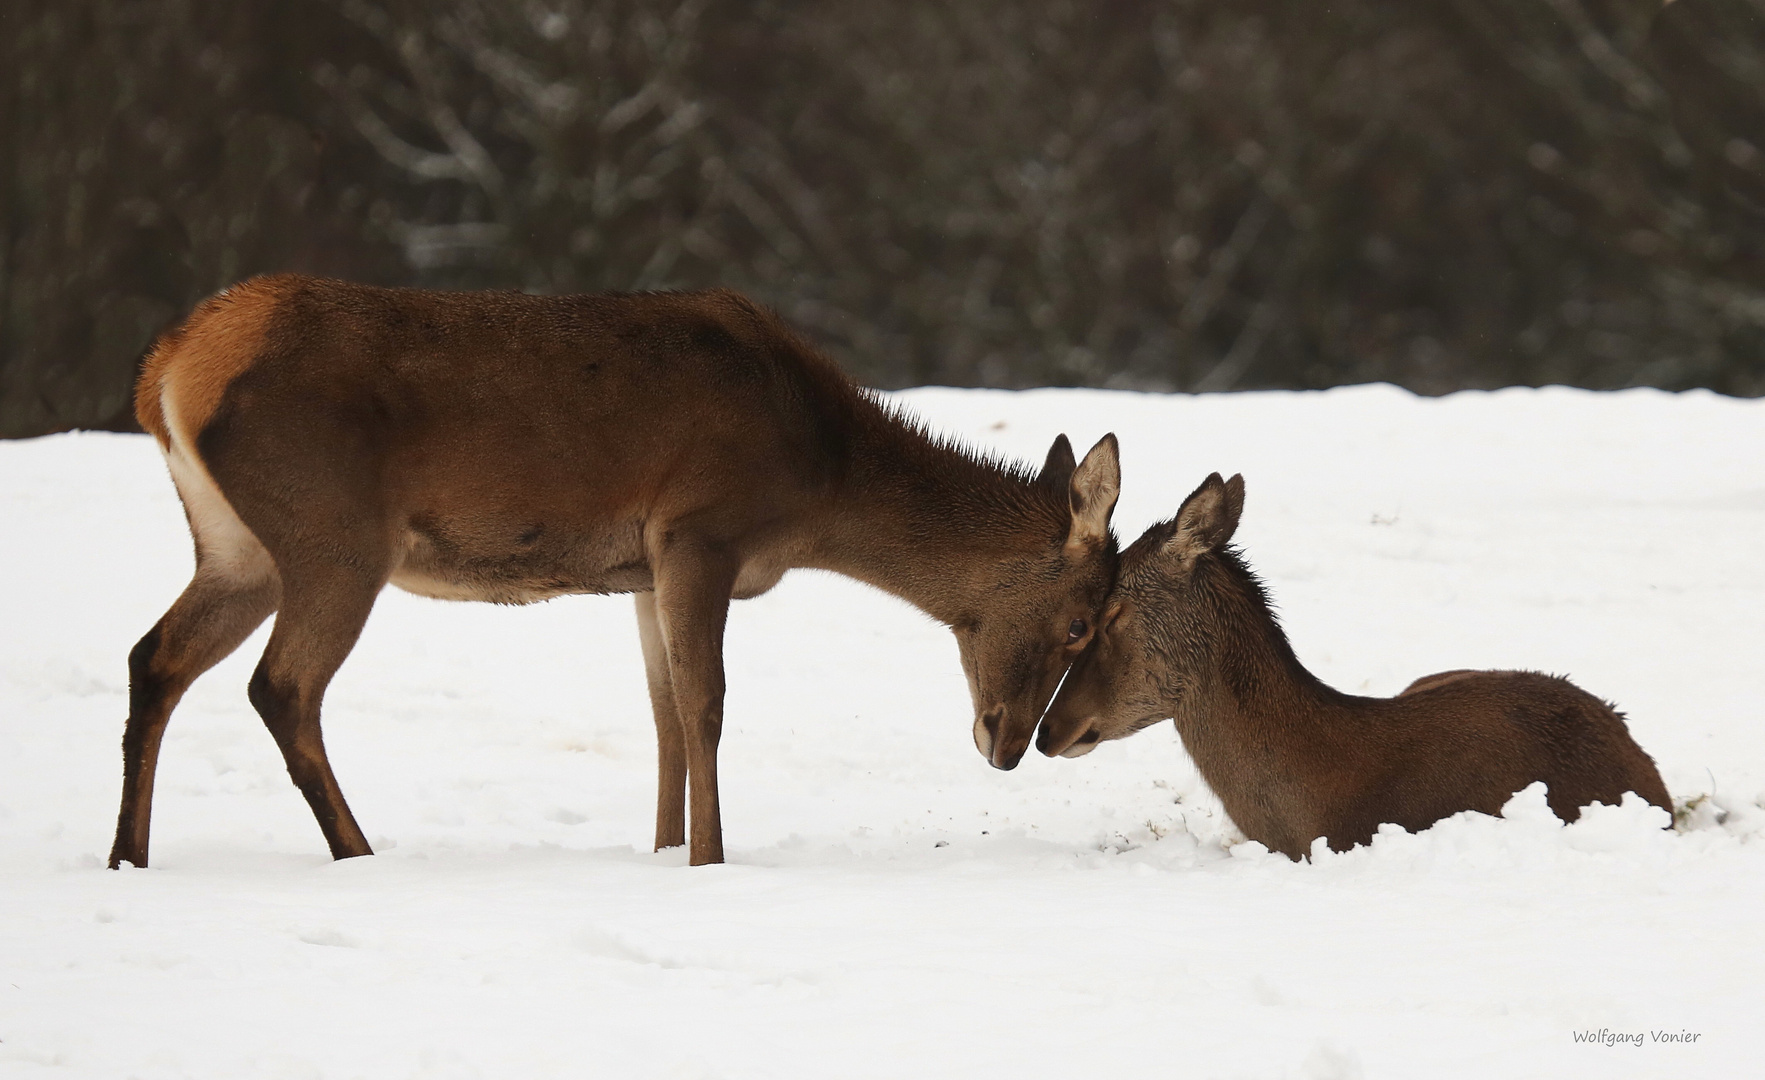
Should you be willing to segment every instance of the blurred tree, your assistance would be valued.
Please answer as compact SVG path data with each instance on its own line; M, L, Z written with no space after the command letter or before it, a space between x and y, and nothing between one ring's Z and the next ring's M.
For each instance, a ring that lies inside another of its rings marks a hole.
M347 0L338 9L398 59L393 70L362 60L347 69L325 62L314 71L316 82L333 92L359 136L404 175L403 192L382 224L403 247L408 264L430 282L508 284L541 292L655 287L675 282L677 263L690 251L720 255L706 231L707 217L722 203L715 143L702 129L707 113L690 78L701 1L564 0L551 6L483 0L397 6Z
M818 0L74 0L7 0L0 21L0 434L128 424L128 381L143 347L199 297L249 273L287 269L438 287L512 287L547 291L736 285L777 306L868 382L1218 389L1389 380L1426 392L1517 383L1701 386L1750 395L1765 391L1765 0L1348 0L1297 6L1272 0L984 0L855 5Z
M346 28L277 3L137 0L127 3L58 3L51 0L8 0L1 39L0 116L6 153L0 176L0 433L23 435L75 426L131 427L130 388L136 361L153 337L205 295L249 273L278 267L393 281L406 274L395 249L364 242L359 222L373 182L368 154L327 141L325 103L303 74L313 50L348 48Z

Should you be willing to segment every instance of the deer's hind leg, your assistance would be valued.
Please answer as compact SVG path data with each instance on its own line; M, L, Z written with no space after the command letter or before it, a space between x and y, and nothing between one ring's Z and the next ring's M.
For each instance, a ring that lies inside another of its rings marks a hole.
M655 851L685 844L685 803L687 768L685 733L675 699L666 645L658 617L656 595L653 591L635 593L635 606L658 745L658 788L655 839Z
M129 653L130 707L123 740L124 780L116 834L108 865L114 869L126 861L138 867L147 866L152 796L159 750L171 713L187 689L201 675L230 654L277 608L281 584L265 557L255 574L242 574L211 561L199 563L195 576L173 605Z
M275 565L260 540L242 523L207 474L175 445L167 451L167 463L185 509L195 542L197 567L188 587L130 653L130 707L124 735L124 780L117 830L108 865L116 869L124 861L139 867L147 866L152 796L158 755L169 716L188 687L202 674L234 651L278 606L282 586Z
M249 698L280 748L291 778L312 809L334 859L373 854L346 802L330 765L322 739L320 708L326 688L357 640L387 575L342 562L320 565L282 566L283 598L269 644L249 683Z

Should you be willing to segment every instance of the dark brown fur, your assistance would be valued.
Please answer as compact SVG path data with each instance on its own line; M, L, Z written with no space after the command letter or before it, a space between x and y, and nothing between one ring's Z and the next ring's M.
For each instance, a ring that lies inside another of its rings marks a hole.
M164 726L183 691L273 612L280 614L249 693L338 858L370 853L327 763L319 726L320 698L387 582L428 595L519 604L569 593L634 592L659 743L658 848L685 842L685 791L690 778L693 863L722 859L715 767L723 700L722 635L729 600L763 593L793 566L843 572L907 599L954 629L974 700L976 745L996 768L1014 768L1065 668L1087 639L1115 570L1116 546L1107 524L1119 483L1113 435L1077 464L1063 435L1039 475L980 458L938 439L859 389L769 312L730 292L544 297L510 293L427 293L286 276L252 280L208 301L154 349L140 381L138 416L164 449L198 544L195 579L132 653L123 799L111 862L145 865L154 767Z
M1121 575L1092 643L1075 663L1043 722L1036 742L1044 754L1076 756L1171 716L1197 768L1246 836L1297 859L1321 836L1337 851L1365 842L1387 821L1415 832L1464 809L1498 814L1511 795L1538 780L1547 783L1550 808L1564 821L1574 821L1589 802L1617 803L1628 790L1669 811L1670 801L1653 762L1630 737L1621 713L1562 678L1517 671L1449 671L1423 677L1392 699L1339 694L1302 667L1269 609L1262 587L1229 544L1242 508L1242 478L1223 483L1215 473L1187 499L1175 519L1152 527L1123 554Z

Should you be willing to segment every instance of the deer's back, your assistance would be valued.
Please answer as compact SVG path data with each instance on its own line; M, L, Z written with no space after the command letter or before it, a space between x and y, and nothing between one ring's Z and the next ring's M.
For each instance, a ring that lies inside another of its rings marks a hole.
M1466 809L1497 814L1513 793L1539 780L1547 783L1549 804L1561 819L1575 821L1582 807L1595 801L1616 804L1628 790L1667 810L1671 805L1653 762L1632 739L1622 716L1610 705L1563 678L1521 671L1454 671L1426 677L1378 708L1385 714L1391 749L1389 767L1370 786L1369 803L1384 803L1393 816L1381 817L1413 829Z
M255 279L204 305L153 354L138 399L144 424L166 441L180 425L235 510L273 551L299 533L337 536L386 530L417 590L449 596L448 580L486 599L530 599L566 591L617 591L649 585L642 532L656 523L689 523L700 537L739 546L781 541L846 466L854 427L867 404L841 373L767 313L730 292L541 297L512 293L434 293L292 277Z

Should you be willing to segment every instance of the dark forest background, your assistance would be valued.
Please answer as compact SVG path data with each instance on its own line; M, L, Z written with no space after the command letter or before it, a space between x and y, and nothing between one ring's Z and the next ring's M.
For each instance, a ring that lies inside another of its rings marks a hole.
M770 0L0 0L0 434L22 436L77 426L129 427L128 391L141 351L200 297L251 273L289 269L380 283L564 291L733 285L775 306L870 385L1086 385L1175 390L1321 386L1386 379L1425 393L1513 384L1704 386L1744 396L1765 393L1765 0L962 0Z

